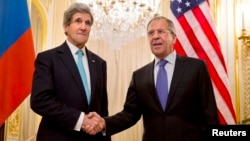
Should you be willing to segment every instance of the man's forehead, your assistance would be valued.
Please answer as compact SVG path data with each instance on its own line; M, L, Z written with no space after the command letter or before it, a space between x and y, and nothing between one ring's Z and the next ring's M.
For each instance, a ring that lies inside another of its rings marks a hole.
M79 12L75 13L72 17L72 19L80 19L78 18L83 19L87 19L91 20L91 18L90 14L86 13L82 13Z

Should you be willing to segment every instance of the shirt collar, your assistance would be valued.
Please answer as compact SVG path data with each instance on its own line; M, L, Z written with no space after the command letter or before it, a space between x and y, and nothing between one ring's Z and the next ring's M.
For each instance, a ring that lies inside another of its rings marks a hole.
M80 49L77 47L67 40L66 41L66 42L69 47L72 54L76 54L76 52ZM84 46L81 50L82 50L83 54L86 54L86 50Z
M175 50L172 52L164 58L164 59L168 61L169 64L175 64L175 60L177 55ZM155 67L157 65L160 60L159 58L155 57Z

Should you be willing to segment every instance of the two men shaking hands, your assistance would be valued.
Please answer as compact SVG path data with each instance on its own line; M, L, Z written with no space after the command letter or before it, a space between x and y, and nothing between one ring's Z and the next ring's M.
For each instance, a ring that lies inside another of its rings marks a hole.
M82 128L81 126L82 130L91 135L95 135L95 134L104 130L106 125L105 126L105 121L100 115L95 112L91 112L87 114L85 114L85 115L82 126Z

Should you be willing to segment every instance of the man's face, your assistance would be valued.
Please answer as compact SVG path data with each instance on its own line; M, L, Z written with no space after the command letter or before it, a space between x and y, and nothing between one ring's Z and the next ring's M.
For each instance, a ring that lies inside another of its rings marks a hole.
M151 50L154 55L158 58L161 59L165 57L173 51L173 46L176 40L176 36L172 34L171 33L168 28L168 26L167 22L163 19L156 19L149 24L148 29L148 38L150 45Z
M70 24L68 25L64 25L64 29L66 33L67 31L67 37L68 41L69 41L76 46L80 48L84 47L86 43L88 40L91 28L91 23L92 23L90 14L84 13L75 13L72 18L72 20Z

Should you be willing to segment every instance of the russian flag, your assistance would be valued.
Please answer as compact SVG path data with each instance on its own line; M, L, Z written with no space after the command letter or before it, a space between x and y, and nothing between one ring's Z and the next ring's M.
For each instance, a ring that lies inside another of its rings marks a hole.
M30 93L32 84L32 78L34 67L35 54L30 23L29 18L29 14L27 4L27 0L15 0L17 1L9 0L0 0L0 127L4 122L11 114L22 102Z

